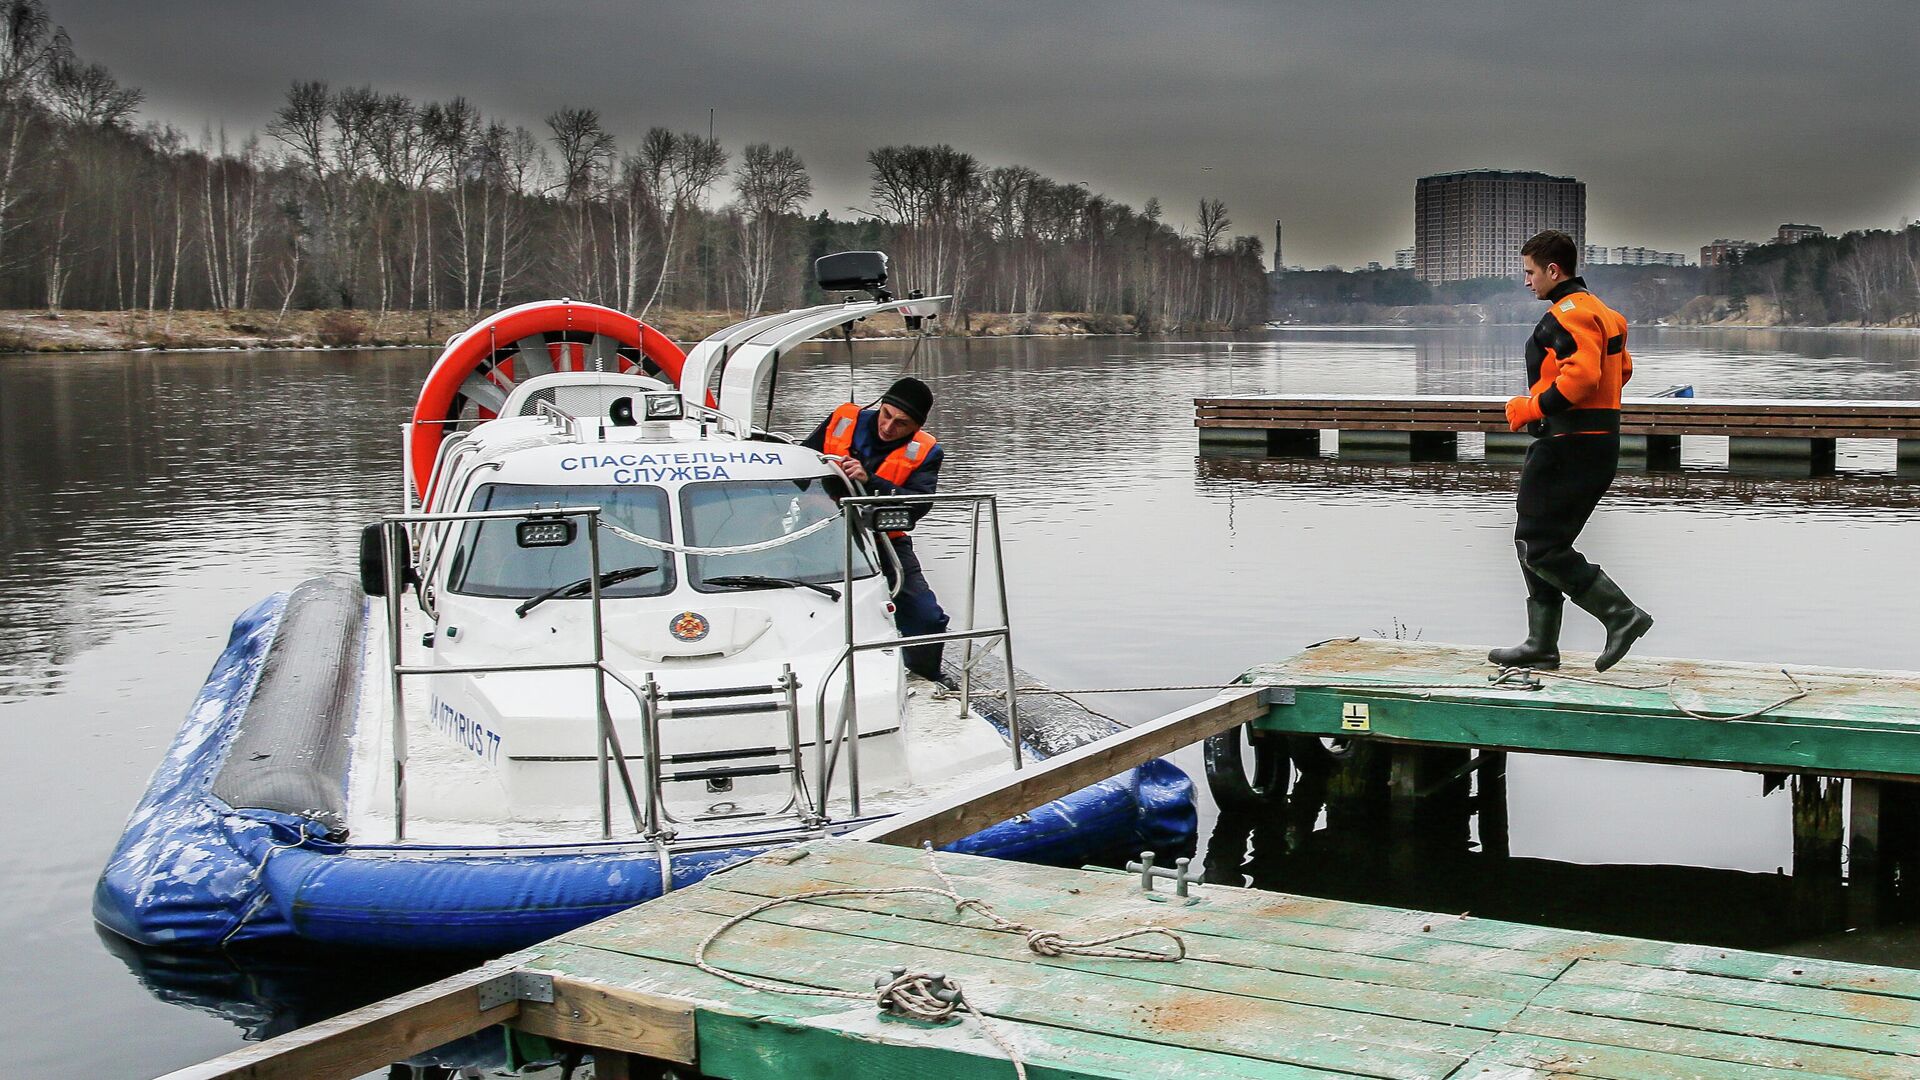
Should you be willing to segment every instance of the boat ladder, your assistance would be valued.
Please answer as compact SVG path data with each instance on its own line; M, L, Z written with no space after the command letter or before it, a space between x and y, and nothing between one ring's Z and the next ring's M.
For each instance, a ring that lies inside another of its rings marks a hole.
M780 676L771 684L672 691L663 689L649 671L635 692L641 703L646 762L644 771L647 789L643 829L647 835L671 839L680 821L666 808L665 785L699 783L716 796L730 790L735 779L786 774L792 779L788 800L779 810L705 814L700 820L762 820L792 815L804 820L811 817L800 756L798 700L799 681L788 664L783 664ZM662 737L661 721L728 718L772 713L781 716L785 745L759 745L709 750L668 752Z

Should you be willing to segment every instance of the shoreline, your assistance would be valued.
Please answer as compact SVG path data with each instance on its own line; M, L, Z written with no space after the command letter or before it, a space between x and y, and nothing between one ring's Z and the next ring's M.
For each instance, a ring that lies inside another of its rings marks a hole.
M161 312L0 310L0 355L107 353L186 353L400 349L442 349L451 338L488 317L493 312L393 311L382 313L333 309L321 311L191 311ZM1136 336L1136 322L1132 316L1062 312L1015 314L974 312L966 325L936 325L931 336L947 338ZM647 322L684 348L741 319L733 312L667 310L654 313ZM911 336L900 316L889 314L862 321L854 327L855 339L894 339ZM1222 332L1222 327L1179 328L1178 333Z

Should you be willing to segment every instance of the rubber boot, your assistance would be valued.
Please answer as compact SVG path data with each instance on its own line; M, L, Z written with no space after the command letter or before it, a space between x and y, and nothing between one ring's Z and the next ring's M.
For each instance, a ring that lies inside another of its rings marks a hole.
M1636 606L1604 572L1600 570L1590 586L1582 593L1571 598L1577 605L1600 621L1607 631L1605 647L1595 660L1595 670L1604 672L1624 658L1631 646L1653 626L1653 619L1648 613Z
M944 648L944 642L928 644L906 646L901 649L904 665L908 671L935 682L940 680L941 665Z
M1526 602L1527 611L1528 635L1525 641L1518 646L1493 649L1488 655L1489 662L1503 668L1519 667L1541 669L1557 669L1560 663L1558 640L1561 628L1564 605L1558 600L1547 601L1529 597Z

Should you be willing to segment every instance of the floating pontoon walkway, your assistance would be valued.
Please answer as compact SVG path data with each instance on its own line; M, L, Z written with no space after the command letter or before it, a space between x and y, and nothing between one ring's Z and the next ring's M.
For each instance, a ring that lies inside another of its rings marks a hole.
M1532 437L1510 433L1504 412L1505 396L1388 396L1365 398L1331 395L1260 396L1195 398L1195 421L1202 445L1248 447L1276 454L1317 456L1321 430L1337 431L1341 455L1395 455L1430 460L1453 460L1459 432L1486 432L1489 458L1520 453ZM1622 419L1623 452L1656 465L1678 465L1683 436L1730 437L1729 459L1731 464L1794 465L1827 472L1833 467L1836 438L1894 440L1901 468L1920 467L1920 401L1656 398L1627 400Z
M1189 956L1178 963L1036 955L1020 935L925 894L799 901L773 908L726 932L707 956L717 967L759 979L866 994L895 967L946 975L983 1015L934 1024L883 1015L871 1001L754 991L695 967L695 948L724 921L772 898L822 890L942 885L913 848L833 839L770 855L531 950L489 973L495 1017L527 1031L594 1047L601 1077L638 1074L636 1055L727 1078L1012 1078L1006 1044L1035 1077L1415 1078L1910 1077L1920 1074L1920 972L1537 928L1448 913L1424 913L1219 886L1195 886L1193 903L1146 899L1135 875L1053 869L959 855L937 856L960 893L980 898L1006 918L1083 938L1156 923L1183 936ZM180 1076L282 1075L278 1072L188 1071Z

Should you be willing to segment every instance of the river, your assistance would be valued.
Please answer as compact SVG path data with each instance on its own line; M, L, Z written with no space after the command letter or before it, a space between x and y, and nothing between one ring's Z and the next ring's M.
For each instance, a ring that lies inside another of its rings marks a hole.
M347 963L316 983L310 972L146 959L148 986L94 931L88 901L99 868L240 610L314 572L348 569L356 530L398 501L398 429L432 356L427 352L114 354L0 358L0 788L9 793L0 845L0 933L10 977L0 983L7 1076L147 1076L237 1047L244 1028L264 1033L432 975L432 965ZM1058 687L1207 683L1335 635L1378 634L1502 644L1522 631L1521 588L1510 547L1512 470L1472 462L1446 466L1282 465L1198 457L1191 399L1216 393L1504 393L1522 383L1521 327L1455 329L1295 329L1213 340L1049 339L855 343L857 394L870 399L907 363L936 388L932 427L950 450L942 488L1002 493L1019 664ZM1495 861L1465 850L1409 876L1366 856L1368 839L1203 820L1215 871L1274 888L1639 934L1920 964L1920 924L1893 923L1850 949L1831 904L1784 912L1776 870L1790 863L1789 803L1750 774L1519 756L1510 765L1511 858ZM1846 667L1920 668L1920 576L1914 573L1917 488L1894 478L1890 449L1842 442L1839 479L1758 481L1723 477L1724 443L1698 439L1677 481L1621 482L1582 545L1660 619L1642 653ZM1634 332L1638 386L1692 383L1703 395L1920 399L1920 334L1882 332L1646 329ZM782 369L775 425L800 434L849 392L848 347L837 342L794 354ZM1093 696L1088 703L1127 721L1149 718L1199 694ZM937 587L952 580L959 525L930 522L920 546ZM204 997L173 1002L189 968L232 990L221 1016ZM1570 614L1568 646L1595 648L1598 628ZM280 1006L291 978L305 989L298 1008ZM1199 779L1197 752L1178 758Z

